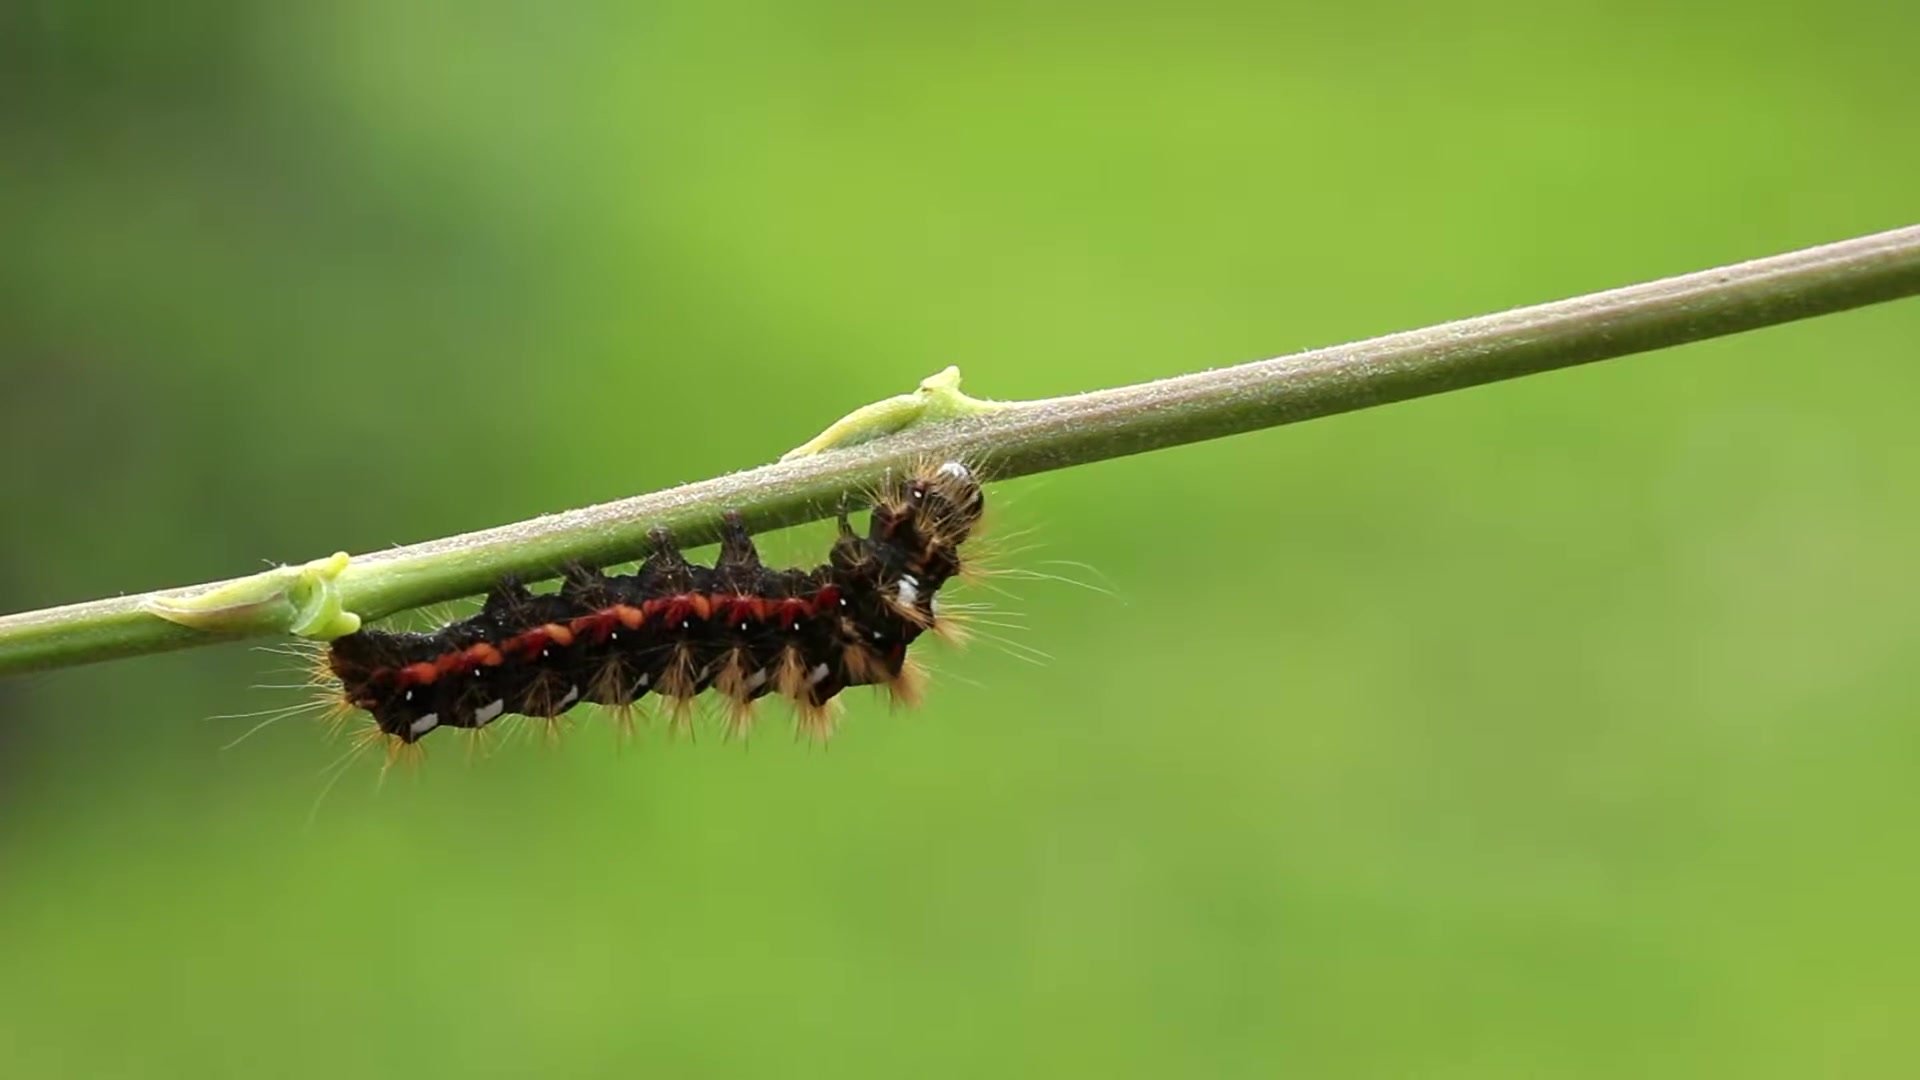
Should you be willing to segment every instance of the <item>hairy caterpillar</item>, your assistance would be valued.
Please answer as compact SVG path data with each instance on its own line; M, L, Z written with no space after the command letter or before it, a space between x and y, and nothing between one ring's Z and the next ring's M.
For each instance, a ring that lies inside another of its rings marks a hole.
M510 580L490 593L479 613L425 634L366 629L334 640L323 655L336 711L364 710L392 752L408 749L439 728L483 729L506 715L555 718L582 702L611 707L623 716L645 694L659 695L682 717L699 694L712 689L726 706L729 732L745 733L757 698L776 693L794 704L800 731L820 738L830 733L836 694L850 686L877 685L907 704L917 699L919 680L907 650L924 631L944 629L936 594L963 567L960 549L981 519L985 499L973 471L957 461L924 468L878 494L866 536L856 534L843 511L827 563L811 569L766 568L740 521L729 515L714 566L690 565L664 529L653 533L654 550L631 575L608 575L588 567L570 569L557 592L537 594Z

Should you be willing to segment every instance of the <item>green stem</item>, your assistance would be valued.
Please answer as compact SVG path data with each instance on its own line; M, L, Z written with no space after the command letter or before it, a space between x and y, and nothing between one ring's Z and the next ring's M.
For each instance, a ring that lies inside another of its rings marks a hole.
M933 377L918 391L857 411L788 461L651 494L343 561L338 557L227 582L0 617L0 675L260 635L295 631L323 638L396 611L483 592L505 574L536 581L569 563L608 564L642 554L649 528L665 525L689 546L712 541L723 510L737 508L756 531L830 516L843 497L918 459L957 457L980 463L994 478L1007 478L1293 422L1773 325L1920 293L1920 225L1682 276L1305 353L1124 387L1032 402L980 402L959 393L956 372Z

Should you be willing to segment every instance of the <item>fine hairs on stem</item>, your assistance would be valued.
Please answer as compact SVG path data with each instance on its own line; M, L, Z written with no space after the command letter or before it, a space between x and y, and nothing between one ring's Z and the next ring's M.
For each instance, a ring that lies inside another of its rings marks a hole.
M1029 402L982 401L962 394L952 369L926 380L917 391L861 408L779 463L661 491L454 537L358 556L340 555L227 581L0 617L0 676L250 637L289 635L329 638L396 611L484 592L503 577L542 580L570 564L607 565L645 552L649 530L664 526L690 547L715 540L724 514L732 509L754 532L832 516L848 493L871 489L888 473L928 459L980 461L993 478L1009 478L1235 434L1838 312L1920 293L1920 225L1574 298L1303 353L1122 387Z

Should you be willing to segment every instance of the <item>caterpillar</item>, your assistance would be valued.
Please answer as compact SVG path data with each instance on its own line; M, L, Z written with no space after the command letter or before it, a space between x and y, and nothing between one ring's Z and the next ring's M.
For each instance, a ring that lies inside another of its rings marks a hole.
M831 733L836 697L846 687L879 686L903 704L917 701L920 679L907 650L924 632L945 630L937 600L940 589L963 569L961 550L984 512L984 494L973 471L958 461L922 468L877 494L865 536L855 533L843 508L827 562L811 569L766 567L738 515L727 514L714 566L691 565L665 528L649 534L653 549L632 574L611 575L590 567L569 567L557 591L537 594L513 579L499 583L476 614L425 634L366 629L334 639L323 656L337 711L362 710L373 718L369 737L387 740L390 752L408 749L441 727L478 731L508 715L554 719L583 702L609 707L624 718L643 695L658 695L683 719L699 694L712 689L724 704L729 734L747 731L757 699L776 693L793 704L800 733L822 738Z

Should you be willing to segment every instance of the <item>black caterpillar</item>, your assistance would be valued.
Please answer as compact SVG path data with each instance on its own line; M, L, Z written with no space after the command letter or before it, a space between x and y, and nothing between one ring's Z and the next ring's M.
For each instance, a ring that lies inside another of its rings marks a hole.
M684 715L696 695L713 688L729 706L732 726L743 730L753 701L775 691L794 704L803 731L823 736L829 728L829 703L846 686L876 685L911 703L918 687L906 651L922 633L939 625L935 595L961 568L960 548L979 521L985 504L979 482L966 466L952 461L918 472L877 499L866 537L855 534L843 511L827 564L809 570L766 568L737 515L727 517L715 566L689 565L666 529L653 532L654 550L630 576L583 568L570 569L556 593L535 594L512 580L491 591L479 613L426 634L364 630L333 640L326 659L345 705L368 711L382 734L411 745L440 727L479 729L506 715L553 718L584 702L624 709L648 693L660 695Z

